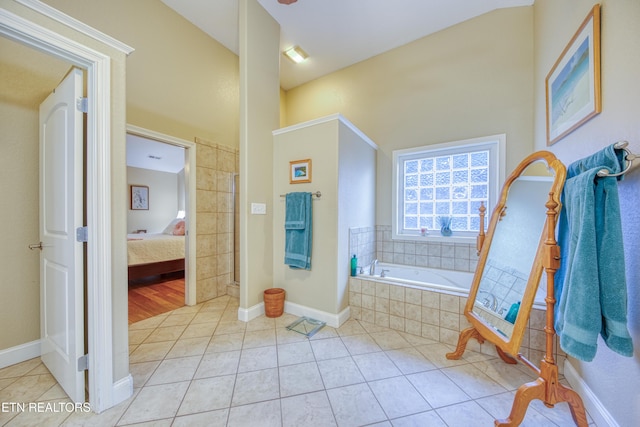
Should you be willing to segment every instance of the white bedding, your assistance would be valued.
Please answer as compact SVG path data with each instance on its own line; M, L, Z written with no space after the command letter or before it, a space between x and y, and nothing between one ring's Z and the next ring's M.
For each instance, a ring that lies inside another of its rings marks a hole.
M127 235L128 257L128 264L129 266L181 259L185 257L185 237L163 234L144 234L131 234Z

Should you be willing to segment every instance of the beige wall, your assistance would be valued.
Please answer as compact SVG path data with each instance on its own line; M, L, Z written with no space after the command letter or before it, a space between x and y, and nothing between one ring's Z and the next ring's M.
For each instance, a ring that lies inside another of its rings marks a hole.
M103 32L133 47L135 51L127 59L127 123L191 141L197 136L222 144L234 147L238 147L238 57L158 0L82 0L45 0L44 2Z
M376 178L376 168L377 148L372 145L370 140L362 135L361 131L341 121L338 130L338 149L337 206L338 223L337 236L337 246L334 250L336 255L337 305L338 313L349 305L348 290L348 283L350 272L350 259L353 254L349 252L351 235L349 230L353 228L375 230Z
M175 219L178 211L178 174L169 172L157 171L133 167L127 167L127 182L129 190L127 195L127 232L131 233L136 230L142 229L146 229L148 233L161 233L170 222ZM145 210L134 210L130 209L130 185L140 185L149 187L149 209Z
M0 125L0 193L5 207L11 207L0 211L0 222L5 225L3 232L3 242L0 246L0 268L3 273L0 282L0 291L4 297L0 299L0 324L13 326L0 329L0 350L40 339L39 300L39 252L28 250L28 244L39 242L38 221L38 191L39 187L38 176L38 106L62 79L70 67L70 64L4 38L0 39ZM50 74L43 75L27 66L33 63L50 70ZM38 84L29 84L36 80Z
M240 291L240 309L247 309L262 302L264 290L273 286L272 248L273 240L272 230L273 214L273 206L269 203L273 196L273 155L272 130L278 128L279 120L279 50L280 26L259 4L256 0L239 0L240 76L240 251L240 273L242 280ZM250 215L250 203L265 203L267 207L267 215Z
M338 219L338 196L337 192L338 162L338 120L333 120L328 122L280 133L273 137L274 151L273 161L274 181L273 212L274 210L273 241L274 287L285 288L287 301L332 314L337 314L337 300L336 281L337 277ZM321 199L312 198L313 218L313 231L311 271L291 269L284 264L285 232L284 228L285 210L285 199L279 195L297 191L322 192ZM289 184L289 161L312 159L312 183Z
M392 150L502 133L507 134L507 170L513 169L521 158L533 151L532 102L533 76L533 10L529 6L495 11L434 34L288 91L286 95L286 118L289 125L338 112L342 114L380 146L377 156L377 202L376 219L378 224L391 224L391 212L388 202L391 198L391 168Z
M633 153L640 153L640 128L638 119L640 115L640 86L638 82L640 33L640 3L636 0L601 0L601 64L602 112L597 116L552 146L546 147L544 79L562 51L595 3L590 0L536 0L534 7L535 15L535 149L550 149L566 164L591 154L618 140L628 140ZM640 414L640 395L637 388L640 382L640 272L640 217L637 210L640 204L640 165L636 165L618 185L623 226L628 296L628 324L634 343L634 356L630 358L621 356L608 349L602 340L598 340L598 350L594 362L586 363L571 359L570 362L618 425L623 426L637 425Z
M0 300L0 324L13 326L0 328L0 350L40 339L39 302L40 279L39 272L39 251L28 250L28 244L39 242L38 219L39 206L38 199L38 111L30 108L14 105L3 100L0 104L0 126L3 130L0 139L0 192L4 207L0 212L0 222L4 224L2 244L0 246L0 267L2 274L0 281L0 291L3 296ZM0 84L4 88L5 79L0 79Z
M336 316L348 306L347 288L350 262L349 245L349 229L353 227L374 227L375 187L375 166L376 150L350 124L337 116L330 116L317 121L279 130L274 137L274 208L273 243L274 265L274 286L281 287L287 291L287 301ZM285 232L284 228L285 212L285 199L279 195L298 191L309 192L321 191L322 197L312 199L313 216L311 270L292 269L284 264ZM289 175L290 161L312 159L312 183L291 184Z

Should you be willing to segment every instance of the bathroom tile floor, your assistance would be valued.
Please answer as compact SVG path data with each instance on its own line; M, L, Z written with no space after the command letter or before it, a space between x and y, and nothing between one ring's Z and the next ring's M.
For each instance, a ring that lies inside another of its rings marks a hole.
M516 388L535 377L522 365L506 365L500 359L469 351L458 361L447 360L445 355L452 347L430 340L351 319L338 329L325 327L310 339L284 328L298 317L286 314L276 319L260 317L246 323L237 320L238 299L225 296L191 307L185 307L132 324L129 329L131 371L134 381L134 394L128 400L100 414L77 412L0 412L0 426L117 426L132 425L157 426L400 426L493 426L494 418L508 416ZM0 370L0 402L67 402L66 395L37 358ZM564 402L552 409L535 400L527 411L523 426L574 426L568 407Z

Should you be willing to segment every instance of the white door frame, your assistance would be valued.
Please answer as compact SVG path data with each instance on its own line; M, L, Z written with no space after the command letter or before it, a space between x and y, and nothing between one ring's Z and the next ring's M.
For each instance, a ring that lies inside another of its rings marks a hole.
M185 269L185 304L190 305L196 305L196 204L196 143L174 137L147 129L132 125L127 125L127 133L133 135L180 147L185 149L185 176L186 198L185 202L186 206L187 234L187 244L185 248L185 258L186 262Z
M87 137L86 169L87 173L87 196L86 200L88 235L86 272L87 284L88 352L91 356L88 361L89 398L92 409L99 413L128 398L133 391L130 376L123 384L121 379L116 385L113 376L112 285L111 232L111 152L110 148L111 130L111 58L104 54L0 7L0 35L68 62L86 70L88 106L86 131ZM46 5L36 1L16 0L24 5L71 28L96 38L98 32ZM105 36L101 41L127 54L134 50L127 46Z

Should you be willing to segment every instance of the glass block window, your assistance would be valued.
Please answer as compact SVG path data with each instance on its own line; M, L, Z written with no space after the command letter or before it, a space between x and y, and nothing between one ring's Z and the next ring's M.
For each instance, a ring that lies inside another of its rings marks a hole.
M482 202L487 208L486 226L491 209L497 200L498 180L504 165L500 164L499 145L504 143L504 135L435 146L430 146L394 152L394 161L396 169L394 184L396 203L394 203L394 236L407 235L421 236L424 229L431 235L438 235L443 218L450 220L450 227L456 236L470 237L477 235L479 228L478 208Z
M481 201L487 204L489 191L489 150L482 151L435 156L404 161L404 190L405 194L403 212L405 229L414 229L425 228L433 230L439 227L439 216L446 216L451 217L451 230L456 231L479 232L479 222L471 220L477 216L477 208L473 212L472 207L479 206Z

